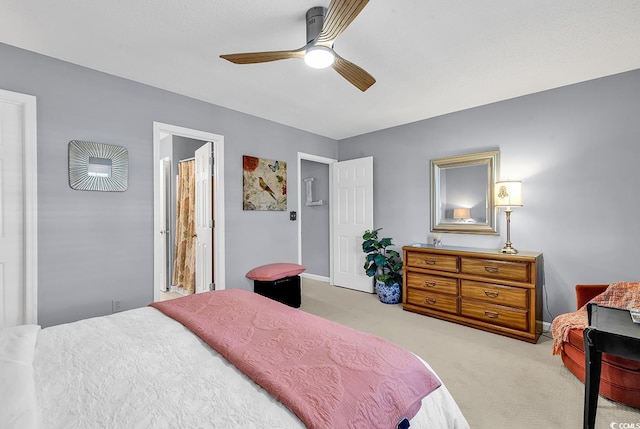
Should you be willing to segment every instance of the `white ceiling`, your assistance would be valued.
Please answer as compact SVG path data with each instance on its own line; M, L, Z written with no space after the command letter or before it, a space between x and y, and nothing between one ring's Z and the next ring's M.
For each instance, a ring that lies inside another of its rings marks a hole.
M295 59L251 65L235 65L218 57L225 53L296 49L306 44L305 12L312 6L329 6L327 0L0 0L0 42L33 51L332 138L341 139L522 95L640 68L640 0L371 0L349 28L337 39L334 48L340 55L367 70L378 82L363 94L331 69L316 70Z

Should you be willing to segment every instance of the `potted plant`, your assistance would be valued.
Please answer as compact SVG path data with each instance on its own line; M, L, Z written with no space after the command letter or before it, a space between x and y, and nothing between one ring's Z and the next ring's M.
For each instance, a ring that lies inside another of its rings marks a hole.
M379 228L374 230L367 230L363 235L363 241L362 245L363 251L367 254L364 266L367 276L371 277L375 277L377 293L382 303L395 304L400 301L402 278L401 271L403 264L399 253L395 250L387 248L393 246L392 239L387 237L379 239L378 232L383 228Z

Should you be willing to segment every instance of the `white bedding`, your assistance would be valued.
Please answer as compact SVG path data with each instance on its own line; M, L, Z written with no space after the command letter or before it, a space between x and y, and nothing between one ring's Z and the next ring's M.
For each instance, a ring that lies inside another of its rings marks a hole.
M37 427L35 397L32 365L37 334L41 327L34 325L24 325L10 328L0 329L0 426L4 429L29 429Z
M44 329L39 332L33 362L39 428L216 428L300 428L304 427L295 415L179 323L152 308L148 307ZM447 389L443 385L423 400L422 410L411 420L411 428L468 428L468 424Z

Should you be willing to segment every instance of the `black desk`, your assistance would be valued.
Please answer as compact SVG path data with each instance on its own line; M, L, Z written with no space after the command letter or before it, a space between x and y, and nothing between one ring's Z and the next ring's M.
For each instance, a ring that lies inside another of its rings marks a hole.
M584 429L594 429L601 371L601 360L603 352L635 360L640 360L640 324L633 324L629 311L600 306L592 303L587 305L589 325L583 332L585 351L585 389L584 418L583 425Z

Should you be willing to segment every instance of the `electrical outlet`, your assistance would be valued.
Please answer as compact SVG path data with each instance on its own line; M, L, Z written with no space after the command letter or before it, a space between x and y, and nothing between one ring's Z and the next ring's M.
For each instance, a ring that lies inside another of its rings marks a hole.
M113 300L112 303L112 313L114 313L122 311L122 302L119 300Z

